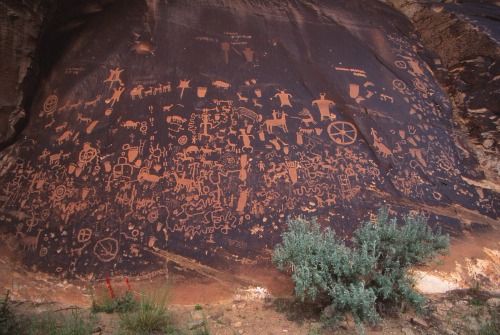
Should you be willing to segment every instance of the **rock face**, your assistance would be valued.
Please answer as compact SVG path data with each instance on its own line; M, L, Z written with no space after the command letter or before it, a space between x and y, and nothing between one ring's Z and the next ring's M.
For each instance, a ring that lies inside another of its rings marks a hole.
M24 106L31 103L36 80L34 62L37 40L44 25L55 7L55 1L28 0L30 1L1 1L0 6L0 56L2 60L0 66L0 144L11 140L20 124L25 118L25 111Z
M473 147L485 172L487 179L497 185L500 181L499 143L500 139L500 62L500 29L498 23L500 14L497 1L462 1L462 3L443 3L436 1L420 1L390 0L389 2L404 13L413 21L423 43L439 57L437 77L445 87L456 109L456 119L464 125L473 143Z
M1 153L0 191L2 242L12 250L25 250L25 265L65 277L91 278L120 273L136 273L163 267L165 252L176 253L219 268L227 268L232 262L269 262L270 251L285 228L287 216L314 215L325 225L335 228L339 236L348 236L360 221L373 219L380 205L389 204L394 214L423 210L430 223L459 234L467 223L497 224L499 206L498 193L480 186L485 176L453 117L452 102L435 80L435 62L430 61L410 22L390 5L369 0L264 2L256 1L197 1L182 2L128 1L73 5L59 11L40 52L48 75L43 77L29 111L30 117L22 138Z

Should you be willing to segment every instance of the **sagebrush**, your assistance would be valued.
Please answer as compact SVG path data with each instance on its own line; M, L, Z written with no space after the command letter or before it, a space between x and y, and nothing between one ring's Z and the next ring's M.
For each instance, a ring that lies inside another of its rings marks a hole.
M380 208L377 222L365 222L355 232L348 246L345 241L337 237L334 231L329 228L322 229L313 217L310 221L304 218L288 219L288 230L282 234L283 241L275 247L273 261L277 263L279 269L288 269L292 271L292 278L295 283L295 294L303 301L307 299L325 302L324 314L325 321L334 323L350 311L357 324L376 324L381 318L375 306L385 305L400 306L404 301L419 310L423 307L426 299L413 288L414 280L409 273L410 266L426 264L439 254L446 254L449 244L449 236L441 234L440 230L433 232L424 217L419 215L406 215L403 224L399 227L395 218L389 220L387 207Z

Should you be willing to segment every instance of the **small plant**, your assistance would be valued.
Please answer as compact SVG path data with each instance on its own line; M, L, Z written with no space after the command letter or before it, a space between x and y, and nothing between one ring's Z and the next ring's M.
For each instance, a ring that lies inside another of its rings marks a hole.
M194 306L194 309L197 310L201 310L204 308L199 304L198 304Z
M404 225L398 227L395 219L389 220L387 208L381 208L376 223L365 223L356 230L352 239L352 246L347 246L344 241L336 237L335 232L328 228L321 231L320 226L314 219L310 222L303 218L288 221L288 229L283 235L283 242L275 247L273 261L278 263L278 269L288 269L293 272L292 277L295 283L295 295L302 300L324 301L327 307L322 311L326 324L335 324L349 311L358 325L366 323L375 324L381 319L376 309L377 304L399 306L405 301L420 311L426 299L413 289L414 281L408 271L411 266L425 264L439 254L444 254L449 244L449 237L441 235L439 231L435 233L428 227L425 219L417 215L406 216Z
M28 320L26 320L25 326L22 332L15 334L40 335L86 335L92 333L96 319L92 314L85 314L80 311L72 310L71 314L67 314L55 311L48 311L32 317Z
M157 332L163 332L170 333L173 331L172 322L172 318L169 311L169 302L171 297L170 292L170 286L168 285L152 291L142 297L142 298L136 311L124 313L120 314L120 327L125 334L149 334Z
M105 291L98 291L93 295L92 300L92 312L95 313L104 312L109 314L117 312L119 313L130 312L136 310L139 304L137 300L130 289L130 285L127 277L126 282L127 290L125 294L117 297L112 287L109 279L106 279L107 292Z
M4 298L0 302L0 335L5 335L16 334L20 329L20 324L17 319L14 313L11 309L9 304L10 302L10 291L7 291Z

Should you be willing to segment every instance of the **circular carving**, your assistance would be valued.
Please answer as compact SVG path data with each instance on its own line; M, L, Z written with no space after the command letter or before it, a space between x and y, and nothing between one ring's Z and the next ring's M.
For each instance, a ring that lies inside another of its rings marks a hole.
M406 69L407 67L407 66L406 62L399 60L395 62L395 64L398 68L402 69Z
M415 88L425 93L427 92L427 88L425 84L423 83L418 79L417 79L413 81Z
M84 229L80 229L77 235L77 241L81 243L87 242L91 238L92 234L92 230L88 228L82 228Z
M346 145L354 143L357 137L357 131L353 124L348 122L341 121L337 121L332 123L328 127L328 133L331 139L336 143L342 145Z
M185 135L181 135L183 136L179 137L178 142L181 145L185 145L187 143L188 139L189 138Z
M97 150L89 145L85 145L83 150L80 152L79 157L79 161L83 163L87 163L93 160L97 155Z
M58 97L54 95L50 95L45 101L43 106L44 112L49 113L50 113L54 112L57 106L58 101Z
M438 192L434 191L432 194L435 199L439 201L440 200L442 199L442 194Z
M42 257L46 256L48 252L48 249L46 247L42 247L39 252L39 255Z
M154 210L149 213L147 218L150 223L154 223L158 218L159 214L157 210Z
M118 242L116 239L112 238L105 238L100 240L95 244L94 249L94 254L103 262L108 262L112 260L117 256L118 250Z
M63 185L58 185L54 191L54 196L56 200L61 200L66 194L66 187Z
M402 80L396 79L394 80L393 81L393 85L395 89L396 87L396 89L401 91L405 89L406 89L406 85Z

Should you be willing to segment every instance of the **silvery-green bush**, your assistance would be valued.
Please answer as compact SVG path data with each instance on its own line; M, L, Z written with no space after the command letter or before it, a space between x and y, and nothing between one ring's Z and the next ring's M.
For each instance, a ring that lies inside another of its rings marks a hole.
M415 282L409 273L409 267L426 264L439 254L446 254L449 244L449 236L441 234L440 230L435 232L428 226L425 218L419 215L407 215L402 225L398 226L395 218L389 220L387 208L381 207L376 222L364 222L355 232L349 246L329 228L322 229L315 219L308 220L304 218L289 219L287 231L282 234L283 241L275 247L273 261L277 263L279 269L292 271L292 278L295 283L295 293L302 301L307 300L327 302L324 315L328 323L337 321L350 311L357 324L376 324L381 318L375 306L386 304L399 307L405 301L420 311L426 300L413 287Z

